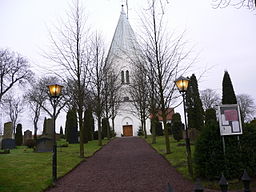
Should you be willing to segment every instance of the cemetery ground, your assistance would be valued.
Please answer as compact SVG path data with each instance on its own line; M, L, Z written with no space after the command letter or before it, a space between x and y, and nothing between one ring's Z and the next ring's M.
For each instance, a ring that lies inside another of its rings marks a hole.
M0 192L36 192L43 191L51 185L51 177L52 165L51 167L52 156L52 152L42 153L36 153L24 146L20 146L12 150L10 154L6 154L0 155ZM184 140L177 142L170 136L171 146L171 154L166 155L165 150L164 136L157 136L157 144L151 144L152 139L150 135L146 140L150 145L170 163L171 170L177 170L178 173L174 172L179 175L179 181L180 185L183 185L183 178L187 184L188 180L190 186L194 186L195 182L195 178L191 178L188 173L186 159L186 152ZM87 161L79 165L84 159L79 158L79 144L69 144L68 147L58 148L58 170L58 177L62 177L78 165L80 166L89 163L91 158ZM88 157L93 155L99 148L97 139L85 145L85 156ZM232 181L228 180L229 184L229 189L240 189L232 192L242 191L242 181L237 179ZM220 190L219 189L218 181L202 181L203 187ZM256 182L255 178L253 178L251 186L255 191ZM141 172L142 168L138 168L138 170L131 172ZM147 161L143 160L139 165L143 165ZM192 141L191 150L194 151L194 146ZM112 156L114 152L109 154L109 150L107 156ZM104 139L103 143L106 144L108 141ZM59 145L65 141L63 140L57 144ZM166 173L172 176L172 172L168 172ZM144 173L142 177L147 177ZM100 172L104 171L101 168ZM136 159L135 162L140 160ZM134 166L132 162L131 166ZM159 171L160 167L158 167Z
M152 144L152 137L153 136L149 135L146 140L151 146L169 162L172 166L176 168L177 171L185 177L185 178L190 180L195 183L195 178L191 178L188 171L187 166L186 153L185 142L186 141L182 140L178 142L171 137L170 136L170 140L171 154L166 154L164 136L157 136L157 140L156 144ZM239 178L232 180L228 180L229 186L228 185L229 190L233 190L237 191L238 190L242 191L243 187L243 183ZM219 190L220 188L217 180L215 181L209 181L200 179L201 183L205 188L206 188ZM253 188L256 192L256 178L252 178L251 183L251 188ZM192 153L193 155L194 150L194 146L192 141L191 143L191 147Z
M25 146L18 146L16 149L12 149L10 154L0 154L0 192L37 192L42 191L51 185L52 171L52 152L47 152L41 153L33 152L33 149L30 149ZM80 163L84 159L79 157L79 144L69 144L68 147L57 147L57 176L60 177L66 174ZM88 142L85 146L85 157L92 156L95 152L101 148L96 140ZM66 141L62 140L58 141L58 145ZM103 144L105 144L109 141L103 139Z

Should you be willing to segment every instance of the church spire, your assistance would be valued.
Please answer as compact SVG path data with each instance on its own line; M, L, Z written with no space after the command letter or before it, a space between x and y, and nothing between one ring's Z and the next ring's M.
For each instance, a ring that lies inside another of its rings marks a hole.
M124 10L124 5L121 6L121 11L120 15L116 28L111 44L109 51L108 56L123 54L128 54L128 55L137 48L137 43L133 29L132 29L128 20L126 14Z

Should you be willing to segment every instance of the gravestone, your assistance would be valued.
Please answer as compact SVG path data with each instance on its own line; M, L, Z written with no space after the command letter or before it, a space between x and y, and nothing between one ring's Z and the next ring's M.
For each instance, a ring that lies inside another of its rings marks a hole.
M3 138L0 134L0 149L2 149L2 140Z
M42 135L45 136L49 138L53 138L53 120L51 119L46 119L46 124L45 133Z
M1 149L14 149L16 147L15 140L12 138L14 138L13 136L13 132L12 123L10 122L8 122L4 124L4 133L3 138L1 144Z
M2 141L2 145L1 145L3 150L8 149L14 149L16 147L15 140L10 138L4 138Z
M52 152L53 146L53 140L50 138L46 137L42 137L38 139L37 138L36 145L36 152Z
M32 131L28 130L27 130L25 131L24 132L23 143L25 144L27 140L33 139L32 138Z
M51 119L46 119L46 124L44 133L38 140L37 138L36 145L36 151L39 152L52 152L53 146L53 120Z
M4 124L4 133L3 138L14 138L13 131L12 122L8 122Z

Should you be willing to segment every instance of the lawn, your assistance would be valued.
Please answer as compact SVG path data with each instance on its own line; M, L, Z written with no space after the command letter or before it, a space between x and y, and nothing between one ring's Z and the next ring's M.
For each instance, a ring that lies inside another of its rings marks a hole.
M37 153L32 151L34 150L29 149L24 146L20 146L15 149L11 150L11 154L0 154L0 192L37 192L42 191L51 185L52 169L52 152L42 153ZM79 157L79 144L69 144L68 147L57 148L57 177L61 177L71 170L82 161L85 159ZM85 144L85 156L88 157L93 155L96 151L100 149L98 145L98 140L94 141L91 141L87 144ZM103 140L103 144L107 144L108 140Z
M159 136L158 135L156 144L151 144L152 142L152 138L151 136L147 136L149 137L145 140L155 149L168 160L171 164L173 166L184 176L189 179L191 179L188 172L187 165L186 152L185 141L183 140L179 142L178 142L171 137L170 138L170 144L171 152L170 154L166 154L166 150L165 141L163 136ZM191 150L193 154L194 148L194 147L195 146L191 145Z

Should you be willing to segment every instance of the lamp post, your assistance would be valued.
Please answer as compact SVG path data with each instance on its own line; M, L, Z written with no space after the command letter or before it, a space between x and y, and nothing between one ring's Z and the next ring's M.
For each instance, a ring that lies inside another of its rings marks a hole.
M185 98L187 90L188 89L189 79L182 76L179 77L179 78L175 80L175 84L177 87L183 98L184 113L185 125L185 134L186 148L187 156L188 170L190 175L193 176L192 160L191 156L190 139L188 133L187 121L186 114L186 103Z
M56 109L57 101L60 95L61 95L62 87L64 87L60 85L55 83L56 84L53 84L47 85L48 89L49 89L50 97L53 102L53 146L52 163L52 175L53 182L54 184L57 179L57 153L56 136L55 127L56 113Z

